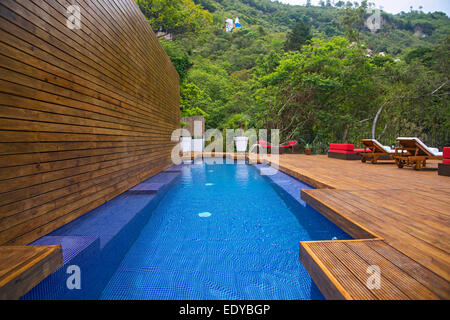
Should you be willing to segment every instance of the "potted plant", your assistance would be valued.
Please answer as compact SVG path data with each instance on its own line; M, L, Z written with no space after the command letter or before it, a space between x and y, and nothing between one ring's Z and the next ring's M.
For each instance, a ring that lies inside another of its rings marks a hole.
M243 115L236 115L236 119L235 120L236 122L239 126L240 135L234 138L235 143L237 152L245 152L247 149L248 142L249 138L246 136L244 136L244 131L248 130L249 121L247 117Z
M191 152L192 146L192 140L191 136L183 136L180 138L181 150L183 152ZM188 127L189 124L185 122L181 121L180 120L180 124L181 128L184 128Z
M311 154L311 150L312 146L311 145L307 143L305 146L305 153L306 155L310 155Z

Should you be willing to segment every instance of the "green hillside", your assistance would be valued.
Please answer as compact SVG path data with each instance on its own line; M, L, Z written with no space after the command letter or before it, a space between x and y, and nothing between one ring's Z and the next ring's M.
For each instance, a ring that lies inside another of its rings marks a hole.
M223 0L219 1L205 0L195 0L194 2L200 4L214 15L215 26L219 28L223 26L225 18L238 16L244 28L254 29L256 27L261 27L270 33L287 32L299 21L303 21L311 26L314 37L323 37L344 36L345 32L339 15L343 11L342 4L340 8L326 5L322 7L310 6L293 6L267 0ZM367 28L363 29L363 39L371 49L399 55L409 49L431 45L441 40L450 33L450 23L446 13L438 12L428 14L418 11L411 12L394 15L381 11L381 29L374 34ZM372 13L366 13L364 18L369 18Z
M283 139L294 139L306 143L313 143L316 152L323 152L330 141L346 141L354 143L363 138L371 137L373 120L382 106L375 128L376 137L390 145L398 134L419 136L429 143L437 146L450 145L450 113L448 95L449 90L448 75L450 20L444 13L437 12L428 14L416 11L394 15L381 12L381 28L373 34L364 23L373 14L338 1L339 8L327 5L328 1L322 6L292 6L265 0L175 0L137 0L155 31L160 31L160 40L181 75L181 104L184 115L204 114L207 118L207 127L223 129L243 126L253 128L279 128ZM299 34L294 32L290 37L295 47L286 46L286 39L293 28L300 25L298 30L309 29L306 43L300 42L295 50ZM225 33L225 19L239 17L242 28ZM170 36L170 40L165 40L163 35ZM186 14L174 15L176 11Z

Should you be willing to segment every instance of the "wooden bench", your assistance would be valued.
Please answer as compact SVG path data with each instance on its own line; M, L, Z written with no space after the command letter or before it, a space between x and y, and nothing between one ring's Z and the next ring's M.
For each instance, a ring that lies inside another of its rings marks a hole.
M370 151L367 149L356 149L354 148L354 144L330 144L330 148L328 153L328 157L331 158L339 159L344 160L360 160L361 158L360 152Z

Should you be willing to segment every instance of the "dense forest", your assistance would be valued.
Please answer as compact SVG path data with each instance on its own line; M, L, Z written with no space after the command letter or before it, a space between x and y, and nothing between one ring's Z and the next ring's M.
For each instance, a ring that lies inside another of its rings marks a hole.
M393 144L397 136L418 136L429 145L441 148L450 145L449 61L450 47L450 20L443 12L424 13L417 9L395 15L374 10L374 4L366 2L322 1L320 6L292 6L265 0L136 0L142 11L180 74L182 114L186 116L203 114L206 118L207 128L280 128L281 140L294 139L303 144L311 144L315 153L325 152L330 142L345 142L358 144L359 139L375 137L385 144ZM225 32L225 20L237 18L242 26L230 32Z

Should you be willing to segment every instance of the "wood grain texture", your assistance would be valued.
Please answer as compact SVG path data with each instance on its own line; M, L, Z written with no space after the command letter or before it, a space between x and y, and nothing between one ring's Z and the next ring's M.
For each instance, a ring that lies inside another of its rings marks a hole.
M25 245L82 215L171 165L170 153L174 145L170 140L172 131L179 127L180 119L178 74L136 4L134 0L91 0L75 1L81 11L81 29L67 28L67 7L74 1L60 0L3 0L0 6L0 245Z
M62 264L62 251L61 246L57 245L51 246L0 246L0 300L13 300L18 299L53 272Z
M370 164L352 161L346 161L319 156L291 155L280 155L279 169L320 189L301 191L301 198L341 228L353 236L357 240L300 242L300 258L305 267L325 297L331 299L450 299L450 178L436 174L438 161L429 161L427 165L431 170L416 171L411 169L399 169L393 164ZM380 289L368 289L366 282L369 276L366 269L374 264L380 267L382 280ZM270 162L270 156L265 160Z

